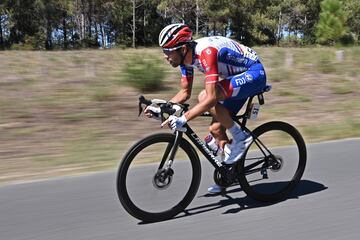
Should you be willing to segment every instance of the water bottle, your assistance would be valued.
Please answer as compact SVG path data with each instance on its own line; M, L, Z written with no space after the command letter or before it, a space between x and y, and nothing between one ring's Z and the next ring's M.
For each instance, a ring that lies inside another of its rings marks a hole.
M217 156L219 148L219 146L216 141L216 140L212 135L210 132L205 138L205 141L210 150L212 151L215 156Z

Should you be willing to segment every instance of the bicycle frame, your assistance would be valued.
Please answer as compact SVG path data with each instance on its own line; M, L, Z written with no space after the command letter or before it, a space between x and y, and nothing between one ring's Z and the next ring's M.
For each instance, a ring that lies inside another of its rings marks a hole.
M257 96L260 104L263 105L264 103L264 98L262 93L249 97L245 111L242 115L234 116L232 119L240 125L242 129L252 135L254 143L255 143L263 154L264 155L264 159L258 161L246 167L244 174L250 174L261 170L261 168L253 169L255 167L261 164L266 163L268 155L274 157L267 147L246 127L247 120L250 116L251 112L251 106L253 98ZM206 158L213 166L217 170L223 173L227 171L227 166L217 159L212 152L206 145L202 139L198 137L196 133L192 130L190 126L186 123L183 127L187 129L185 133L191 141L202 153ZM179 144L183 135L183 131L175 131L176 136L173 144L169 144L163 156L162 160L158 169L161 170L167 161L166 169L169 169L171 166L175 157ZM204 114L201 116L211 117L211 114ZM140 113L142 109L138 112ZM266 155L265 151L268 153Z
M202 139L198 137L198 136L191 128L188 124L183 125L187 130L185 133L191 141L202 153L206 158L213 166L213 167L219 171L225 170L225 165L217 159L212 152L206 145ZM172 160L174 159L177 149L179 143L184 133L180 131L175 131L176 136L174 144L168 146L167 150L166 150L162 161L159 167L160 170L167 159ZM247 119L250 113L252 100L254 96L253 96L248 99L246 110L244 114L237 116L233 118L241 127L243 129L251 134L252 134L250 130L246 127ZM266 152L262 149L265 148L268 153L272 155L270 151L266 147L257 137L253 135L254 141L261 151L266 157ZM249 166L247 170L249 170L254 167L263 163L266 160L262 160L255 163ZM170 153L169 159L166 157ZM212 116L210 115L202 115L205 116ZM260 96L258 101L264 101L260 100ZM240 123L240 118L242 120ZM171 165L171 161L169 164Z

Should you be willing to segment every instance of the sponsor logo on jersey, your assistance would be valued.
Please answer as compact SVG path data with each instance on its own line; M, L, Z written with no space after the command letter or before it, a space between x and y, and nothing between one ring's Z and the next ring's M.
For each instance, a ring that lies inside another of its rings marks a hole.
M245 74L245 79L246 77L247 82L252 82L253 81L253 77L249 74Z

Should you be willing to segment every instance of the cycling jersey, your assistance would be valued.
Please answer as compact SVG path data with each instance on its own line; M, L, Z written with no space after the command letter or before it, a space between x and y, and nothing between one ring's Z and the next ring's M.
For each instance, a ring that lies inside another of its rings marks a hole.
M205 74L205 84L211 84L215 83L224 93L226 100L221 103L234 115L240 110L248 97L254 95L263 90L266 85L266 77L264 69L257 54L254 50L226 37L217 36L215 37L207 37L196 40L197 44L193 52L193 63L190 65L181 65L182 81L193 82L194 69L195 67Z
M194 70L192 69L195 67L205 74L205 83L215 83L222 79L226 79L230 77L246 71L255 63L259 63L259 59L255 51L250 48L236 42L228 38L219 36L212 37L206 37L196 40L197 44L194 51L193 65L189 66L181 65L182 81L190 82L193 81Z

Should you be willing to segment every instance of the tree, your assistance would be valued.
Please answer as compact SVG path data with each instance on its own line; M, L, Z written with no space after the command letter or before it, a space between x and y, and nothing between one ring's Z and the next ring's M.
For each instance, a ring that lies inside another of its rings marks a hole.
M5 28L4 26L6 15L6 10L5 5L6 4L2 3L0 5L0 49L4 49L5 48L4 43L4 38L3 29Z
M41 21L42 21L41 12L44 6L42 1L38 0L23 0L25 1L8 0L7 7L12 11L11 18L12 25L10 29L10 42L15 43L25 43L26 40L30 44L35 48L40 47L40 41L43 37L43 33L40 26L42 26Z
M281 10L279 6L281 0L243 0L240 5L238 0L230 0L229 6L230 12L229 16L231 21L231 29L235 38L239 40L243 43L247 45L262 44L276 44L276 37L279 31L279 17Z
M360 1L358 0L348 0L344 2L344 8L346 12L347 18L347 23L349 27L350 32L356 35L357 38L359 38L360 34Z
M304 2L305 8L305 12L306 22L304 26L303 25L304 40L306 43L310 43L311 44L315 43L316 39L315 33L316 31L315 27L319 20L319 16L321 8L320 9L320 4L321 0L305 0Z
M321 6L320 19L316 27L316 34L317 42L321 44L334 44L340 40L347 32L348 28L346 26L346 13L342 7L342 2L338 0L325 0L321 2Z

